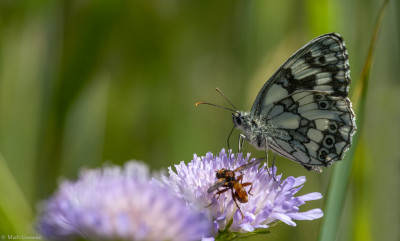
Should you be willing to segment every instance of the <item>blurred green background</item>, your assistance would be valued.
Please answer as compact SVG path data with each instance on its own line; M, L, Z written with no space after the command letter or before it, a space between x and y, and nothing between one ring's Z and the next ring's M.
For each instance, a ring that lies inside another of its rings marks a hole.
M340 33L344 38L349 52L353 90L361 73L373 29L382 0L356 0L322 1L318 0L190 1L177 0L107 1L78 0L74 1L24 1L0 0L0 234L31 234L37 202L46 198L54 192L60 177L75 178L82 167L97 167L107 161L120 164L130 159L143 160L155 169L162 169L182 161L190 161L195 153L202 155L209 151L216 153L226 147L226 139L232 126L231 114L223 110L205 106L194 107L195 101L206 101L227 106L226 102L214 89L218 86L238 108L249 111L260 87L292 53L316 36L330 32ZM400 240L400 107L400 74L400 3L392 0L387 10L379 37L370 77L365 116L358 119L364 128L356 153L344 211L337 234L337 240ZM308 181L300 194L317 191L326 196L331 169L325 169L322 174L308 172L299 165L279 157L276 166L286 176L307 176ZM297 228L281 225L271 230L273 234L256 237L251 240L317 240L321 220L309 221L297 221ZM324 199L306 204L303 210L324 206ZM237 151L237 130L231 138L231 146ZM261 156L253 147L245 144L245 150Z

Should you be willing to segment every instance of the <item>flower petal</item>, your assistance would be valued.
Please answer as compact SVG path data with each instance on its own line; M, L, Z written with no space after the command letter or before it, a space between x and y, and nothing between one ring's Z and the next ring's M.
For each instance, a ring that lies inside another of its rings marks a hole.
M288 214L288 215L294 219L299 220L312 220L320 218L323 216L323 211L320 209L314 209L304 212L300 212Z
M271 215L273 217L280 220L285 223L291 226L296 226L296 223L293 222L290 216L287 215L282 213L275 213Z
M307 194L297 197L303 201L309 201L321 199L323 197L320 193L316 192L311 193Z
M170 173L169 177L164 177L163 180L164 185L169 186L191 206L195 206L199 209L206 209L215 222L216 227L221 231L226 229L226 225L230 223L229 231L234 232L250 232L256 228L268 227L269 223L279 220L292 226L296 226L296 223L291 219L307 220L321 217L321 214L317 212L311 212L299 213L300 207L307 201L319 199L323 196L318 193L312 193L296 197L294 196L303 186L307 179L303 176L297 178L290 176L281 181L283 174L276 175L277 168L273 167L274 179L268 173L266 164L249 168L241 171L233 177L233 182L237 181L235 178L240 175L242 178L241 182L248 196L248 201L240 204L238 199L236 201L245 217L242 216L235 203L233 197L237 195L236 191L233 187L226 184L218 189L211 193L206 192L210 189L220 177L216 177L216 171L222 169L233 170L249 162L250 158L250 154L244 155L241 153L234 154L223 149L217 156L209 152L204 156L199 157L195 155L193 160L187 164L181 163L176 168L176 173Z
M248 232L252 232L256 229L249 223L243 223L239 225L244 231Z
M178 241L195 240L210 236L212 221L203 213L189 208L184 201L178 198L170 189L160 186L158 182L152 181L147 167L144 163L130 162L123 168L116 166L107 166L102 169L82 171L79 179L75 182L65 181L61 183L59 189L49 200L42 202L37 227L39 232L50 240L59 240L78 237L93 240L105 239L110 240L174 240Z

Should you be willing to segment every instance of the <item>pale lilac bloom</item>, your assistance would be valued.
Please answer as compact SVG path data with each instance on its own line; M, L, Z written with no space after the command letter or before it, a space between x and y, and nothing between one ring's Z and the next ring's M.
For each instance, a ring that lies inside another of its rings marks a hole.
M187 207L184 201L176 197L174 193L151 180L147 166L141 163L130 161L123 168L116 166L107 166L101 169L83 171L77 181L63 181L55 194L48 200L42 203L40 207L40 213L37 227L39 232L50 240L73 240L83 238L90 240L175 240L179 241L194 240L200 240L203 236L208 238L212 223L205 215Z
M186 164L182 161L179 165L175 165L176 171L169 167L169 177L164 176L163 179L164 184L172 189L191 206L206 210L214 221L214 235L218 231L225 230L232 219L232 223L228 230L232 232L251 232L258 228L267 228L275 221L279 220L291 226L297 226L293 220L311 220L321 218L323 214L322 210L318 208L303 212L299 212L299 206L303 205L306 201L321 199L322 195L316 192L295 197L294 195L301 189L306 180L306 177L289 177L281 181L282 175L275 176L275 180L268 174L265 163L258 170L258 165L243 171L243 182L253 182L253 187L247 203L238 203L245 217L243 219L237 208L233 201L231 191L228 191L220 195L218 199L213 197L216 191L212 193L207 193L208 188L212 186L216 181L216 171L222 168L233 170L238 167L248 162L250 154L245 157L240 153L235 155L231 153L226 154L224 149L216 156L209 152L205 156L199 157L195 154L192 161ZM272 172L276 173L276 167ZM246 190L250 190L247 185Z

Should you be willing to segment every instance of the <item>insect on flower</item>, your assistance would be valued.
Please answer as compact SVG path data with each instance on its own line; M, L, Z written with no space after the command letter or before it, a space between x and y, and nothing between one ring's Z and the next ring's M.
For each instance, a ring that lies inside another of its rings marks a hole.
M243 183L243 175L242 171L250 168L260 163L264 158L260 158L252 161L239 167L234 170L229 170L224 168L216 171L216 178L218 179L206 192L211 193L217 190L216 194L212 197L217 197L217 200L221 194L231 190L232 198L236 206L241 214L242 218L245 218L237 202L244 203L248 202L248 194L253 195L250 193L254 183L248 182ZM250 186L250 190L246 191L245 186ZM238 176L235 175L236 172L240 172L240 175Z
M282 156L299 163L306 169L321 172L321 166L327 167L335 162L343 159L345 153L350 147L352 143L352 138L356 130L355 116L350 99L348 97L350 81L350 69L347 50L343 39L338 33L328 33L320 36L312 40L292 55L263 86L256 98L250 112L239 111L228 99L228 101L234 109L223 107L206 102L197 102L196 105L206 104L223 108L232 112L234 127L243 132L239 137L239 152L241 152L244 139L259 150L264 150L267 157L269 149Z

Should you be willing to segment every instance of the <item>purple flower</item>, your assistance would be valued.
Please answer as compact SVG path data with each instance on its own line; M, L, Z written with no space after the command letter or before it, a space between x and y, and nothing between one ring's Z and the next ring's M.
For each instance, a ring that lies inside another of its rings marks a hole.
M91 240L176 240L180 241L193 240L200 240L203 236L208 238L212 223L204 214L188 208L184 201L176 197L174 193L155 182L151 181L147 166L141 163L130 161L123 168L116 166L108 166L101 169L83 171L76 182L63 181L58 190L49 200L41 203L39 219L37 227L40 233L50 240L74 240L82 237Z
M289 177L282 181L282 175L275 176L276 181L268 174L265 163L258 169L257 165L243 171L243 183L247 182L251 182L253 186L246 203L237 202L245 218L242 217L233 200L231 190L226 191L219 196L214 197L217 190L211 193L206 192L217 180L216 175L216 171L223 168L233 170L247 163L250 155L243 157L241 153L227 155L224 149L216 156L209 152L201 158L195 155L192 161L186 165L183 161L179 165L175 165L176 172L169 168L169 177L163 177L164 184L172 189L191 206L207 210L214 221L215 232L226 230L232 232L251 232L258 228L267 228L274 222L279 220L291 226L297 226L293 220L311 220L323 217L323 211L319 209L314 209L304 212L299 212L299 206L303 205L306 201L315 200L322 198L321 193L310 193L305 195L293 197L302 187L306 180L305 177ZM246 190L249 191L250 186L245 186ZM274 175L276 174L276 168L273 169Z

